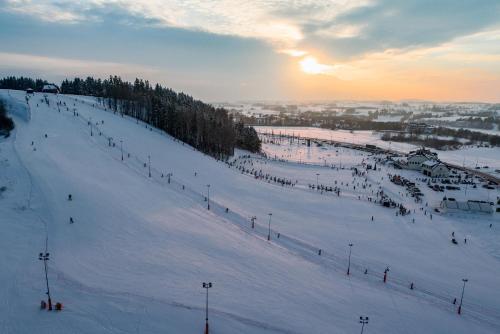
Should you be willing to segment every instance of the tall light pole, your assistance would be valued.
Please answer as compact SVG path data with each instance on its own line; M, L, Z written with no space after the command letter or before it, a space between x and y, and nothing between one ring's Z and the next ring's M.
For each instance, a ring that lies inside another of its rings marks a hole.
M45 275L46 281L46 285L47 291L46 293L48 297L48 310L52 310L52 304L51 299L49 286L48 279L48 273L47 262L49 259L49 253L47 252L43 253L39 253L39 260L43 261L44 263Z
M257 217L255 216L253 216L249 219L251 219L251 224L252 230L255 226L255 221Z
M151 177L151 158L149 154L148 157L148 163L149 173L149 177Z
M121 160L123 161L124 160L123 151L123 140L120 140L121 148Z
M349 255L348 264L347 275L350 275L350 268L351 258L351 254L353 243L349 243Z
M317 179L317 183L315 184L319 185L319 175L321 174L317 173L316 172Z
M207 184L207 210L210 210L210 184Z
M207 282L203 282L202 285L206 290L206 316L205 321L206 319L205 330L205 334L209 334L208 314L208 289L212 287L212 283L211 282L205 283Z
M361 333L362 334L363 334L364 328L365 325L368 324L369 319L366 315L366 317L360 316L359 324L360 323L362 324Z
M268 229L268 233L267 240L270 241L271 233L271 221L272 213L267 214L269 215Z
M458 314L461 314L462 305L464 293L465 285L466 282L468 282L468 279L462 279L463 283L463 287L461 297L459 306L458 310Z
M92 117L90 117L90 122L89 120L90 128L90 135L93 136L93 130Z
M386 283L387 281L387 276L390 269L388 268L390 267L386 267L385 271L384 269L384 273L383 282Z

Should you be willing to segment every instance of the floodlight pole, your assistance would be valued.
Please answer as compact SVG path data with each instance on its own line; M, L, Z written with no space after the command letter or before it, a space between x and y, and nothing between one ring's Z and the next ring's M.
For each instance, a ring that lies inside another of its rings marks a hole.
M208 314L208 289L212 287L213 286L211 282L205 283L207 282L203 282L202 285L206 290L206 316L205 321L206 319L205 328L205 334L209 334Z
M348 264L347 275L350 275L350 271L351 255L353 243L349 243L349 255Z
M267 214L269 215L268 231L268 233L267 240L270 241L271 233L271 221L272 213Z
M467 281L468 283L468 279L462 279L463 283L463 287L461 297L459 306L458 310L458 314L461 314L462 305L464 293L465 285Z
M48 279L48 271L47 262L49 259L49 253L47 252L43 253L39 253L39 260L43 261L44 263L45 276L46 280L46 285L47 291L46 293L48 297L48 310L52 310L52 304L51 300L49 284Z
M148 162L149 174L148 174L150 178L151 176L151 158L149 154L148 157Z
M360 321L358 321L362 324L361 333L362 334L363 334L364 328L365 325L368 324L369 318L367 317L360 316Z
M207 210L210 210L210 184L207 184Z

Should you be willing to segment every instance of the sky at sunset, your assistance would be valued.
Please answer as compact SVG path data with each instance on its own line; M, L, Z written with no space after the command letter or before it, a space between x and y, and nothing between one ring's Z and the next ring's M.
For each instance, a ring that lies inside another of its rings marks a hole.
M500 102L500 0L329 0L302 1L260 0L249 1L209 0L115 0L63 1L0 0L0 75L24 75L41 77L57 82L67 77L92 75L104 78L113 73L129 80L141 77L190 94L207 101L266 100L333 100L337 99L382 100L418 99L440 101L475 101Z

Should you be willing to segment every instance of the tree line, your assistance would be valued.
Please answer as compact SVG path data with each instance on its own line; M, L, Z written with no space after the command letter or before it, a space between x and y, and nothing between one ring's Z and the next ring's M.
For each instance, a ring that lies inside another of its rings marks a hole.
M26 89L30 88L37 92L41 92L44 85L48 84L47 80L38 79L40 78L34 79L30 78L21 76L22 77L8 76L0 80L0 89L26 90Z
M118 76L111 76L103 80L90 77L83 79L77 77L71 80L65 79L60 86L61 93L68 94L94 96L102 106L115 112L130 116L163 130L174 137L217 159L224 159L234 154L235 147L240 147L253 152L260 151L260 141L255 130L245 126L241 123L236 123L224 108L216 108L181 92L177 93L171 89L158 84L152 85L147 80L137 79L133 82L124 81ZM0 81L0 88L17 89L33 88L39 92L40 83L45 81L10 77Z
M7 137L12 129L14 128L14 124L12 120L6 114L6 109L2 100L0 100L0 135Z

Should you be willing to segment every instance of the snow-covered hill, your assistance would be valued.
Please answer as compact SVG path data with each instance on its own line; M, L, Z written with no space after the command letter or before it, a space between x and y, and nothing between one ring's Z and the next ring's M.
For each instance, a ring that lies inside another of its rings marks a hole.
M3 265L0 271L0 333L202 333L204 326L205 293L201 282L214 282L209 294L211 329L213 333L351 333L359 331L359 316L370 316L365 333L497 333L500 329L500 292L497 285L500 275L498 215L435 215L433 220L417 210L410 216L396 216L394 211L360 199L352 192L339 197L325 196L297 187L285 187L251 178L144 124L97 107L94 98L35 94L26 105L24 91L0 91L0 97L8 101L16 127L11 137L0 141L0 187L7 187L0 194L0 241ZM37 254L45 249L46 241L50 253L49 278L53 300L65 304L62 313L41 311L38 306L45 293L43 266ZM330 174L320 167L294 165L286 167L288 177L320 174L350 183L350 174ZM458 316L452 299L461 297L462 280L469 277L465 292L463 314ZM468 243L455 246L449 242L452 230L459 238L468 237ZM349 247L352 241L351 275L346 275ZM272 213L271 242L267 240L269 213ZM380 170L369 175L378 183L384 174ZM383 272L388 265L390 270L387 284L382 282ZM209 183L210 187L210 211L205 200ZM252 229L250 219L256 215L256 228Z

